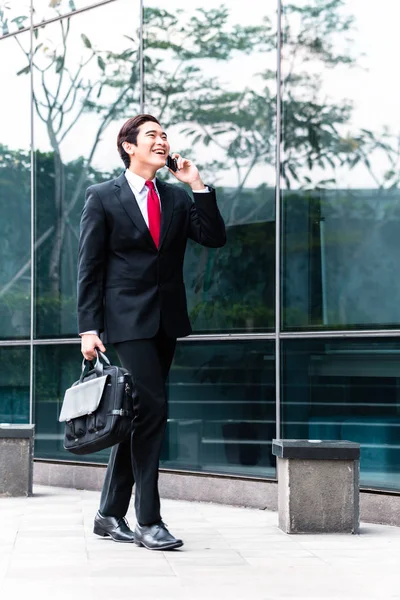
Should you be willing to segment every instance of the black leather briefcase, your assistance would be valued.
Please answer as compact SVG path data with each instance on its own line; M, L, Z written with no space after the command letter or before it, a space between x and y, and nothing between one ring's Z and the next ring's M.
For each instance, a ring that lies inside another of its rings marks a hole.
M59 422L65 422L64 448L72 453L82 455L97 452L121 442L132 432L133 425L135 392L131 376L126 369L112 365L104 354L98 352L95 364L89 361L83 360L81 376L66 392L59 418ZM85 375L86 367L90 369Z

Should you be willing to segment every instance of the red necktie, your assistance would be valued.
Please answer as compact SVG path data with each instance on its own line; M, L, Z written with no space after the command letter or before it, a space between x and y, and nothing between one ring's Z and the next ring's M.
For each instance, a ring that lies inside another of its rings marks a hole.
M152 237L157 248L159 247L160 231L161 216L160 205L160 201L152 181L146 181L145 184L148 189L147 202L148 217L149 227L150 233Z

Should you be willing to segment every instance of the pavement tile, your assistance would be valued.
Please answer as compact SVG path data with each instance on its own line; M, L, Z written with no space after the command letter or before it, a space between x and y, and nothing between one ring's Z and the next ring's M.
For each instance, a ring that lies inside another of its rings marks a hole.
M56 527L58 528L51 529L29 530L21 529L18 531L18 535L19 539L30 538L37 539L38 534L42 540L45 538L78 538L83 537L83 532L82 528L60 528Z
M259 525L258 527L250 526L246 527L245 533L242 528L227 526L224 527L218 526L218 531L226 537L237 536L238 534L251 536L255 536L260 535L260 531L264 535L277 535L283 538L290 538L294 536L289 536L279 529L278 529L276 524L274 525L263 525L261 530Z
M225 543L229 547L242 550L250 550L267 549L278 547L278 548L289 547L293 547L307 549L307 546L302 546L288 538L282 538L279 536L271 536L273 535L264 536L260 532L257 537L250 538L246 537L238 537L235 539L231 538L227 539Z
M9 567L5 575L5 579L15 579L29 581L43 580L47 582L52 581L56 586L64 584L66 585L70 585L76 580L88 578L88 573L87 569L77 565L65 567L63 566L56 567L52 566L50 570L45 564L39 565L35 564L29 565L25 565L21 566L15 565Z
M144 577L158 578L161 577L174 577L175 575L171 567L167 563L163 564L159 564L155 567L154 565L145 565L141 564L137 566L133 563L130 567L118 565L113 567L111 572L110 567L101 568L94 564L91 564L90 569L90 576L96 579L103 578L110 578L110 573L114 577L120 579L138 579Z
M206 566L215 567L230 567L240 565L247 565L246 561L239 554L235 553L236 554L222 553L217 555L214 553L209 555L188 553L188 555L176 557L166 557L173 569L176 569L182 567L202 567Z
M88 553L88 558L91 564L94 565L101 570L107 571L108 568L110 574L112 574L114 567L130 568L133 564L136 568L141 565L150 567L154 569L169 565L163 553L150 552L146 551L138 552L133 551L124 555L112 556L111 553L107 555L93 555L93 553ZM157 558L153 558L155 554Z
M125 589L130 590L132 595L132 589L128 586L133 585L138 590L147 588L155 590L163 590L166 592L182 588L181 587L181 583L176 577L166 576L161 576L154 578L150 573L139 578L135 572L131 572L131 578L122 578L114 576L109 572L108 577L105 577L100 580L92 579L92 587L96 589L110 589L114 588L118 594Z
M85 551L85 543L84 538L65 538L62 543L54 537L50 541L46 540L39 541L31 538L23 539L17 539L14 546L14 551L19 553L42 554L47 554L50 552L57 552L57 554L65 554L70 555Z
M306 558L313 555L313 553L301 548L285 545L277 547L278 546L266 548L243 549L239 549L242 556L246 559L253 558L272 557L270 558L279 557Z
M320 557L314 556L299 557L287 556L279 556L275 557L246 557L246 561L250 566L268 569L275 569L277 566L286 568L290 571L291 568L317 568L325 562Z
M143 598L155 600L173 599L178 600L190 600L187 594L187 591L182 589L178 580L174 577L158 577L154 578L150 576L137 577L133 573L131 578L115 579L117 578L106 578L92 582L92 589L95 595L96 600L137 600Z
M0 539L0 552L2 548L6 548L13 545L16 539L17 533L17 531L12 532L2 533L2 537Z
M2 597L12 600L48 600L71 600L71 587L69 584L63 589L61 581L59 586L52 581L46 582L42 580L32 581L25 581L11 579L0 582L0 590ZM79 586L74 586L73 593L74 600L96 600L96 596L89 579L79 579Z
M342 600L400 600L400 571L399 567L400 543L400 529L363 523L360 535L287 535L278 528L276 513L245 508L167 500L163 502L163 517L174 534L184 539L185 546L177 552L150 552L133 544L118 544L92 535L93 519L98 507L99 493L37 486L33 497L25 499L0 499L0 519L6 524L0 533L0 598L39 600L70 600L73 588L73 600L123 600L127 599L178 600ZM131 502L128 519L133 527L135 518Z

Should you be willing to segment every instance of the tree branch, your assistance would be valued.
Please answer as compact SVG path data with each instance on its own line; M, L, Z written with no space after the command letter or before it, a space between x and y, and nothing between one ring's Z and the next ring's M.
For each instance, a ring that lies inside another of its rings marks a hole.
M81 194L82 187L86 179L89 168L93 159L94 154L102 134L104 130L112 120L114 111L121 101L131 86L130 85L124 88L118 97L111 106L98 129L91 151L79 178L75 191L69 204L65 209L64 218L67 218L74 207Z
M67 44L66 44L70 27L70 19L67 19L67 23L66 30L64 28L64 23L62 19L59 23L61 28L62 36L63 51L61 56L62 60L62 67L59 71L59 76L57 88L54 97L54 102L52 108L53 110L55 107L57 102L61 87L64 73L64 67L67 51Z
M39 109L39 103L35 94L33 96L33 100L35 105L36 111L40 119L45 123L47 122L47 120L41 113Z
M8 283L3 286L0 291L0 298L4 296L8 291L27 271L31 265L31 259L29 259L23 266ZM52 226L36 241L34 246L35 252L50 236L54 230L54 226Z
M92 92L92 88L90 88L85 98L82 103L82 105L80 109L75 117L67 128L62 135L60 139L61 144L70 131L74 126L79 119L83 112L85 108L85 104L88 100Z

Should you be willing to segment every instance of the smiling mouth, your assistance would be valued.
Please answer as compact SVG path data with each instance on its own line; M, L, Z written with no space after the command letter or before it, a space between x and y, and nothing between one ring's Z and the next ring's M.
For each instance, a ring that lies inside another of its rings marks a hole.
M152 152L154 152L154 153L159 155L161 156L165 156L166 154L167 153L163 150L156 150Z

